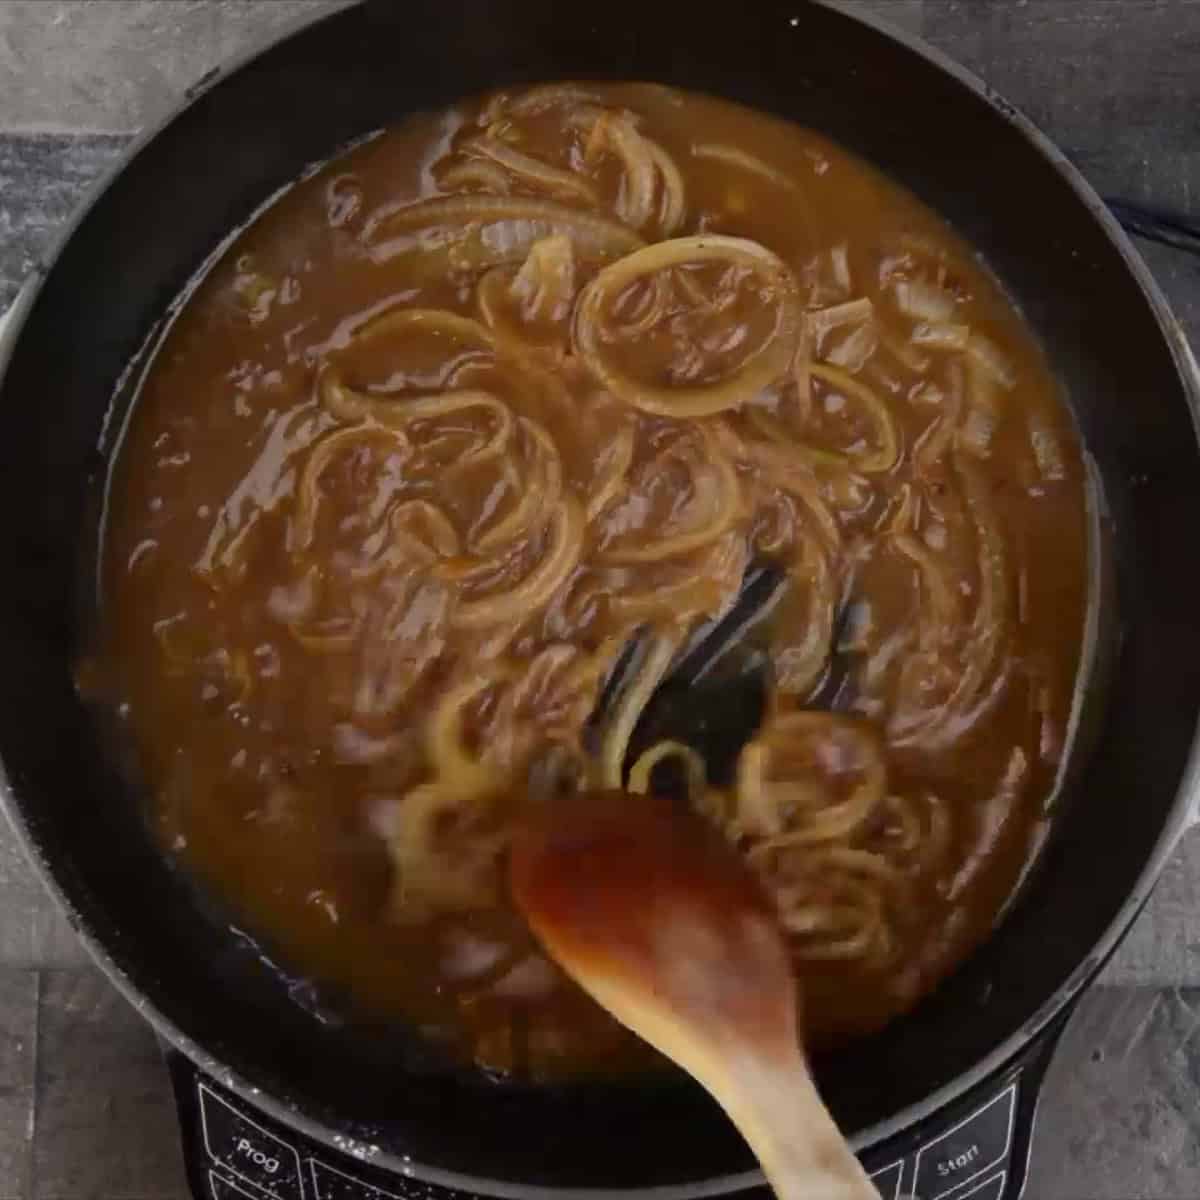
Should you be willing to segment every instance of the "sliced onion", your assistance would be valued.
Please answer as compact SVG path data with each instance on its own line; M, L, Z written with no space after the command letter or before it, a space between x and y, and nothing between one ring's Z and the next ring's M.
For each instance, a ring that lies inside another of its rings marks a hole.
M570 116L568 123L588 134L583 154L586 162L592 162L606 148L620 159L624 168L617 203L618 216L634 228L643 229L655 214L654 194L657 182L661 182L661 199L658 205L657 223L660 237L672 237L683 223L686 205L685 186L682 175L670 154L661 146L638 131L638 114L586 106Z
M379 553L369 561L351 568L350 575L360 582L377 578L380 574L418 565L427 567L442 559L455 556L461 551L457 532L445 513L435 505L422 499L412 499L396 504L389 513L384 528L386 539Z
M613 332L621 338L639 338L650 332L666 317L673 301L672 281L686 279L686 273L670 273L662 272L654 276L649 282L644 296L630 319L614 327ZM701 305L707 301L705 296L701 301Z
M243 575L266 518L293 495L295 474L299 466L299 456L308 450L329 427L329 418L315 406L306 405L293 414L274 421L253 464L222 504L207 538L201 555L191 568L217 591Z
M492 333L479 322L449 310L412 307L400 302L375 314L352 331L347 345L322 363L318 373L317 390L323 406L333 416L346 423L364 420L380 397L360 393L344 385L341 376L345 357L380 341L387 343L410 334L425 334L459 341L473 347L482 355L494 355L496 347ZM440 387L444 380L439 379L435 385Z
M535 186L561 198L570 198L593 207L599 206L599 197L591 183L573 172L555 167L492 138L480 138L468 143L464 148L468 153L483 156L526 183Z
M564 235L555 235L535 242L522 266L511 265L494 268L485 274L476 288L476 298L481 314L498 341L518 358L533 354L559 359L565 354L568 332L562 325L571 310L575 293L576 266L571 241ZM513 307L519 308L520 320L508 314Z
M494 784L491 771L483 767L463 745L464 711L479 697L493 685L494 681L484 676L475 676L450 689L437 703L426 727L426 754L441 783L455 797L469 799L489 790Z
M662 237L671 238L677 234L684 221L686 213L686 192L683 178L672 156L655 142L647 137L646 141L662 182L662 197L659 216L659 226Z
M977 457L986 457L990 454L991 444L1001 417L1001 406L997 380L978 360L968 356L965 360L966 411L956 444ZM957 379L961 379L963 374L960 369Z
M627 575L623 569L600 575L596 591L605 601L610 624L624 631L648 621L659 629L666 625L681 631L700 618L708 619L726 611L738 594L749 560L747 541L740 531L732 531L696 556L671 564L670 569L652 576L649 585L633 589L640 577Z
M960 594L951 578L948 566L920 541L909 533L899 533L892 538L896 549L916 566L921 578L925 607L922 612L922 627L921 640L924 647L931 648L947 643L960 627L961 615Z
M796 436L786 424L757 405L749 405L744 412L750 426L771 445L783 449L789 454L793 454L814 468L824 468L830 470L846 470L852 463L849 455L807 442Z
M1014 389L1019 381L1015 367L994 342L977 331L972 331L966 347L967 354L973 362L997 383L1008 390Z
M453 192L475 189L498 195L508 195L511 191L511 179L500 166L493 162L475 160L456 164L446 168L439 173L438 180L439 187L444 191Z
M755 740L747 745L739 758L736 821L743 835L770 839L750 851L752 858L780 849L825 843L842 839L864 823L883 802L888 782L882 746L873 729L863 720L824 712L796 711L773 717ZM821 782L805 771L807 778L795 780L772 778L773 760L777 751L787 752L808 739L827 739L832 735L852 740L861 752L863 777L846 800L827 803Z
M921 478L928 479L945 460L948 453L954 444L957 431L957 413L937 416L922 435L913 451L914 472Z
M805 313L804 320L810 335L816 341L830 331L847 324L859 324L872 320L874 316L874 306L869 298L861 297L829 307Z
M832 647L836 615L835 581L827 556L814 538L803 536L800 550L789 569L794 588L807 590L805 619L797 630L797 637L779 636L792 631L787 608L773 619L778 628L770 653L775 685L781 694L803 698L809 695L825 673Z
M544 785L551 782L553 775L569 764L576 768L582 766L578 733L595 707L596 694L605 663L573 646L561 643L552 643L536 654L511 663L514 673L508 685L501 690L482 735L482 758L487 764L497 766L506 775L536 771Z
M453 617L453 624L462 628L481 629L533 613L540 608L573 570L582 552L584 527L582 513L576 501L567 495L551 519L549 545L542 563L518 585L505 592L461 603Z
M539 241L532 246L528 256L513 280L511 292L522 301L526 319L548 321L560 320L568 314L574 298L576 269L572 243L566 235L559 234Z
M671 582L656 581L653 586L637 591L623 590L608 600L609 612L618 624L625 626L651 621L685 625L697 618L723 612L736 595L746 566L747 556L744 539L736 534L729 534L705 552L701 563L684 571Z
M627 117L607 110L598 116L592 125L585 151L585 159L591 162L605 147L622 161L624 169L616 212L627 225L640 230L646 227L653 215L656 178L656 164L648 143Z
M913 344L932 350L958 352L966 350L972 335L970 327L966 325L938 322L921 323L915 327L910 336Z
M813 401L811 369L812 354L811 340L806 330L802 327L799 347L796 354L792 374L798 415L801 422L808 422L812 416Z
M1066 460L1060 439L1043 415L1035 411L1028 419L1028 434L1031 447L1042 482L1052 482L1064 480L1067 475Z
M596 379L617 397L645 412L678 418L701 417L738 407L789 370L799 341L801 313L797 283L783 260L753 241L720 236L698 236L660 242L629 255L604 269L584 290L577 305L573 331L574 348ZM656 272L688 263L725 262L748 267L772 287L779 297L773 334L730 377L712 384L673 388L652 386L626 373L608 360L608 350L599 332L605 310L630 283Z
M573 84L547 84L529 88L514 98L504 98L503 108L510 116L535 116L559 105L598 105L603 102L596 94Z
M526 479L518 482L520 495L511 512L474 538L473 550L480 553L488 553L525 535L540 515L554 511L561 501L563 481L561 460L556 443L547 431L529 418L520 417L518 424L533 452L533 461Z
M368 223L362 235L374 261L386 262L400 254L424 256L429 274L445 275L452 268L476 271L523 261L534 243L556 233L567 234L579 252L590 257L617 258L645 245L639 236L620 222L557 203L529 198L474 195L433 198L379 214Z
M892 285L892 293L897 308L905 315L917 320L933 323L942 323L950 321L957 311L957 301L953 294L933 284L918 280L897 280Z
M975 531L978 572L978 599L965 646L957 654L950 674L955 683L949 698L932 709L919 707L913 712L898 707L891 724L890 735L894 744L935 749L960 736L964 721L996 698L1004 675L1003 649L1008 639L1012 605L1012 589L1006 544L986 478L970 456L957 453L954 465L963 485L963 496Z
M642 754L630 769L627 790L633 794L648 794L651 789L652 776L656 768L666 761L677 760L683 764L689 800L694 804L704 796L707 784L705 763L702 757L691 747L676 741L663 741L656 744Z
M825 361L855 374L861 371L877 350L879 343L877 331L872 324L861 324L823 355Z
M495 790L496 781L472 794L458 791L454 781L439 780L418 786L403 797L396 819L395 836L388 846L395 871L393 915L399 921L427 920L432 913L465 912L496 905L500 888L498 862L507 842L501 833L480 824L487 812L478 802Z
M875 527L877 532L885 532L893 536L912 533L917 519L918 503L916 491L910 483L903 483L893 497L889 500L884 512L877 522Z
M367 414L371 400L341 386L341 374L347 357L377 342L389 344L408 335L430 335L463 343L480 356L494 356L496 346L490 331L477 321L448 310L411 307L402 302L376 313L353 329L345 346L337 349L333 355L322 362L317 381L318 393L327 412L344 421L361 421ZM439 378L432 386L443 386L446 378ZM385 396L397 393L380 393Z
M403 433L393 429L359 425L334 431L315 445L305 462L296 485L296 504L290 533L289 546L293 553L303 553L309 549L315 534L317 517L322 497L320 481L325 472L337 457L348 450L363 445L375 446L388 454L397 454L405 458L411 456L411 445Z
M643 710L668 670L681 639L676 632L664 632L654 636L644 654L644 659L635 677L626 688L609 720L602 739L600 771L601 786L612 789L621 789L623 785L623 767L631 737Z
M956 466L964 486L964 497L975 529L979 578L979 598L972 621L970 642L965 657L965 669L951 707L960 712L972 705L984 690L995 665L1008 630L1012 601L1008 557L1005 541L990 493L990 486L978 467L967 458L958 456Z
M930 369L931 361L928 357L917 350L907 341L901 340L882 327L877 330L880 344L897 360L915 374L923 375ZM937 386L930 384L922 384L924 388Z
M703 615L722 611L737 589L742 572L727 572L728 579L724 582L716 578L706 562L707 575L700 571L679 577L673 583L658 583L639 592L622 592L608 600L608 610L620 624L634 624L648 620L687 621ZM722 541L711 552L714 559L731 559L736 550ZM744 564L744 555L737 559Z
M997 424L995 414L982 407L975 406L968 411L957 439L957 444L977 457L985 458L990 455Z
M833 513L821 494L820 485L811 464L787 447L760 443L751 443L746 447L745 456L770 484L802 501L813 518L817 530L828 548L837 549L841 544L841 532Z
M694 492L700 491L699 478L706 474L713 483L709 511L698 524L684 530L663 532L655 537L643 531L632 545L617 544L605 550L602 557L609 562L620 564L652 563L679 557L710 545L721 537L742 517L741 490L732 462L725 455L717 439L702 426L697 429L702 451L698 456L671 452L670 457L684 460L691 476Z
M493 342L488 330L477 321L449 310L414 307L402 303L377 313L353 331L350 346L359 346L379 338L389 339L405 331L418 330L477 344L483 350L492 350Z
M978 637L987 637L1007 626L1011 605L1011 590L1006 543L992 498L990 485L978 466L967 459L959 457L955 464L964 484L964 494L975 529L980 580L980 597L972 625L973 633Z
M448 618L454 603L453 593L439 581L415 576L406 581L399 594L393 598L376 597L375 611L367 622L358 650L358 671L353 691L352 712L359 721L378 723L390 720L409 698L413 690L445 651Z
M586 506L586 519L589 524L613 501L623 485L634 456L635 432L632 422L627 422L621 428L602 456L602 468L593 484Z
M349 388L341 382L335 372L330 371L319 377L322 403L332 413L356 414L354 419L371 421L392 433L398 450L402 443L412 449L403 431L407 426L420 421L429 421L471 409L488 411L494 417L495 429L484 441L462 455L456 465L477 464L502 453L510 440L514 426L512 413L508 405L489 392L472 389L450 391L436 395L392 398L361 393ZM355 434L355 428L341 431Z
M555 354L555 349L551 342L543 343L532 336L522 323L512 318L505 311L513 302L513 283L518 269L514 265L495 267L486 272L476 287L475 296L480 313L496 340L515 356L537 353Z
M778 187L788 191L794 192L799 190L798 183L756 155L737 146L725 143L696 143L691 146L691 154L693 158L714 161L749 172Z
M875 447L851 456L856 469L868 474L886 473L894 468L900 457L899 432L894 418L886 403L879 398L873 390L838 367L825 363L813 363L810 369L813 376L862 404L875 430Z
M854 962L876 968L883 967L894 954L892 934L883 910L882 898L874 881L858 879L824 869L824 864L811 864L806 853L805 865L810 868L804 885L766 883L773 893L782 926L791 936L788 949L797 962Z
M848 245L844 242L832 248L829 256L832 277L836 285L843 294L849 295L853 288L849 257Z

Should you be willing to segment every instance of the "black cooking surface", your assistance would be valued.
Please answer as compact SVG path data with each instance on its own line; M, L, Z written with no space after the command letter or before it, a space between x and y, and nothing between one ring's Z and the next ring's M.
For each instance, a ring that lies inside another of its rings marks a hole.
M223 1087L172 1050L167 1054L178 1106L188 1180L196 1200L475 1200L476 1194L373 1167L371 1146L347 1144L340 1154L280 1126L260 1110ZM1032 1048L1021 1062L991 1078L965 1100L864 1154L861 1158L883 1200L1015 1200L1024 1181L1037 1091L1056 1038L1053 1034ZM764 1187L730 1194L738 1200L770 1200L771 1193Z

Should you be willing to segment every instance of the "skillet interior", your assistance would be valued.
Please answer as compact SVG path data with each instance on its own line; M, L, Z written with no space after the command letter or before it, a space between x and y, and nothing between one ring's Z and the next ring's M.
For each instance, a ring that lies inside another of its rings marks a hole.
M284 1116L379 1144L390 1155L482 1180L570 1187L628 1187L702 1182L749 1169L748 1153L704 1095L684 1084L551 1091L497 1086L447 1071L411 1039L380 1039L323 1023L160 859L142 829L137 798L119 779L99 728L76 700L71 680L90 602L84 562L94 533L88 504L106 470L105 417L114 383L175 295L226 233L304 167L369 129L490 86L560 77L645 78L711 92L792 117L829 134L890 172L951 220L980 249L1017 298L1064 379L1114 513L1122 645L1099 743L1036 875L995 937L935 996L884 1034L820 1065L825 1091L838 1119L867 1142L1036 1026L1100 964L1096 949L1113 923L1127 921L1174 833L1200 698L1200 624L1194 620L1196 571L1190 551L1200 500L1200 455L1176 349L1105 224L1001 107L899 42L817 4L758 2L737 15L669 0L637 11L618 3L567 20L553 0L499 7L480 0L388 1L332 15L219 81L145 145L82 220L48 273L15 348L0 394L0 571L9 584L0 596L0 744L17 820L80 924L110 957L110 966L209 1062L229 1069L285 1107Z

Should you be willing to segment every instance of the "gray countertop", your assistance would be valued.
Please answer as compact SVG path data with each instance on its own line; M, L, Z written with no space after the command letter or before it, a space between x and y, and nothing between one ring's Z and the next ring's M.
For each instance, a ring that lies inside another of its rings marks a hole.
M152 1036L94 968L27 868L6 830L0 828L0 1200L184 1200L186 1194L166 1077ZM0 0L0 310L89 183L115 160L131 136L211 67L305 15L335 7L335 0ZM1198 1200L1200 1184L1200 832L1186 836L1142 918L1079 1011L1058 1054L1042 1097L1029 1200ZM1103 193L1200 214L1200 0L847 0L844 8L874 12L918 33L981 74L1041 125ZM1157 247L1142 248L1195 345L1200 348L1200 260Z

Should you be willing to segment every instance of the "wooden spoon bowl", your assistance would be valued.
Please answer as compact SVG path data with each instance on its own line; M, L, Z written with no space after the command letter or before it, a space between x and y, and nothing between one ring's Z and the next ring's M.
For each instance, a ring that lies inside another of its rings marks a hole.
M791 960L773 908L734 850L684 805L663 798L599 792L540 808L515 841L510 867L513 896L544 948L595 1000L633 1031L696 1078L716 1099L746 1139L780 1200L878 1200L878 1195L818 1095L798 1040L798 993Z

